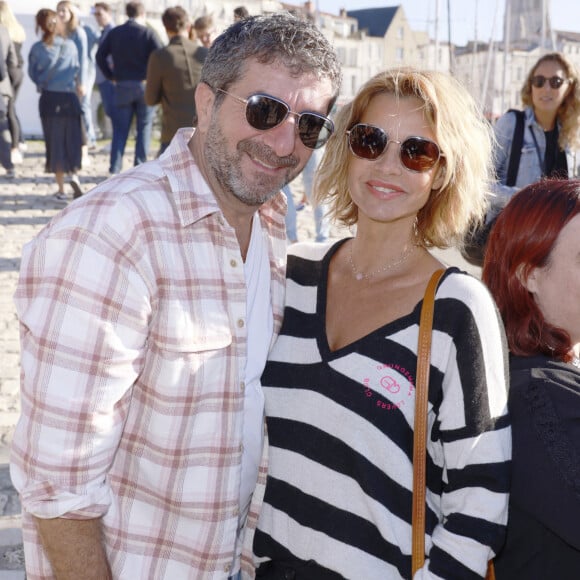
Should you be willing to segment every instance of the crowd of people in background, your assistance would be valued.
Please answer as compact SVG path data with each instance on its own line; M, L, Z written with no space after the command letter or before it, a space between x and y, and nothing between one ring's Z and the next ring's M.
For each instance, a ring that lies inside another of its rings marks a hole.
M65 190L66 176L72 189L73 199L82 195L78 172L92 164L90 154L98 149L97 136L104 136L95 117L101 111L110 137L101 148L110 153L109 171L111 175L122 171L126 144L131 133L135 135L134 165L141 164L151 157L150 147L154 122L161 124L161 143L157 155L161 155L178 128L192 126L195 118L194 92L201 74L201 68L216 32L211 13L193 19L181 6L168 7L161 16L168 43L147 19L143 2L131 1L125 5L126 22L116 23L111 5L106 2L96 2L91 9L92 20L82 15L77 4L69 0L62 0L54 7L54 16L47 7L35 15L35 32L40 38L28 55L21 54L26 34L7 1L0 0L0 115L0 143L0 162L5 170L3 177L12 179L27 147L14 105L25 74L33 81L39 93L39 112L46 149L45 171L54 174L57 186L54 200L68 202L71 197ZM243 5L233 10L232 22L250 14ZM80 128L76 128L76 109L80 112ZM63 92L67 107L58 107ZM56 114L59 122L49 123Z
M131 134L135 137L134 165L141 164L153 155L161 155L179 128L194 125L196 116L194 94L201 75L201 69L216 32L212 14L206 14L193 19L182 6L166 8L161 18L167 41L167 45L147 20L143 3L131 1L125 5L126 21L115 25L111 4L96 1L91 10L94 22L82 17L77 4L69 0L60 0L55 10L60 26L47 36L45 28L53 25L42 10L36 16L36 32L42 36L42 44L36 47L35 54L42 48L53 57L61 54L62 38L71 41L76 48L78 65L58 58L48 58L44 64L47 68L37 82L39 72L28 67L29 75L40 94L45 93L39 110L46 147L46 172L54 173L57 186L55 200L66 203L72 198L64 189L68 178L73 200L83 194L78 173L91 164L90 153L97 150L98 123L94 113L101 111L111 137L101 148L109 154L109 175L122 171L126 145ZM11 135L10 152L7 146L0 150L0 160L9 178L15 176L15 166L22 162L22 153L26 147L15 108L15 101L24 75L22 49L24 30L5 1L0 1L0 23L5 21L11 35L4 40L0 29L0 47L8 55L5 61L18 63L0 84L10 87L1 106L5 106ZM307 165L303 177L304 193L298 201L290 185L285 187L289 208L286 220L289 242L297 242L296 215L306 204L312 204L316 241L325 242L330 234L330 220L326 208L312 203L314 176L323 151L316 151ZM48 113L45 101L52 96L56 103L61 87L51 79L64 75L71 77L66 92L68 101L78 99L80 108L80 143L77 130L65 143L62 138L62 122L57 122L58 129L47 124ZM160 142L158 151L151 152L152 130L155 122L160 124ZM246 7L242 5L233 9L232 22L250 16ZM11 41L14 47L15 57L7 51ZM81 158L77 160L79 146Z

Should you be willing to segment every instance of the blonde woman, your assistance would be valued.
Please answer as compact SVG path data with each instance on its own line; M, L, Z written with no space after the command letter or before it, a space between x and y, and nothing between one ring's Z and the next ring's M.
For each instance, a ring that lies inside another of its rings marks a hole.
M428 251L431 246L445 247L462 237L471 219L480 217L485 209L491 166L491 132L467 91L449 75L410 69L389 70L372 78L336 117L336 127L319 167L316 197L342 225L356 226L355 236L328 244L300 243L289 248L284 323L263 374L270 450L267 489L253 546L258 578L279 578L392 580L411 577L412 449L418 326L421 301L431 274L445 266ZM427 490L426 562L414 579L484 577L489 558L503 546L507 516L511 438L507 414L505 334L491 297L481 282L456 268L448 268L437 290L430 373Z
M22 152L26 150L26 146L19 119L16 112L15 104L24 75L23 68L22 46L26 38L26 34L24 29L13 13L8 3L4 0L0 0L0 24L6 27L15 49L17 58L17 67L11 71L11 79L13 93L12 97L9 101L7 111L8 120L11 139L11 155L13 163L22 163Z
M79 82L78 93L81 105L83 128L83 140L82 157L83 165L87 165L91 162L88 153L89 143L94 146L96 139L92 120L91 101L91 95L94 79L90 78L92 74L90 68L88 42L87 34L80 22L78 6L67 0L61 0L57 5L57 14L63 24L65 36L74 42L78 52L79 62Z

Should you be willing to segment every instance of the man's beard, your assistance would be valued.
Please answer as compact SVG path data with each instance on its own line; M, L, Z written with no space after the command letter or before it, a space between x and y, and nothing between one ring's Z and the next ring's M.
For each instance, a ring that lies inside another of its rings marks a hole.
M278 193L284 185L296 177L299 172L296 168L299 162L295 156L279 157L267 146L248 140L239 141L235 154L229 155L226 149L226 139L214 115L211 126L206 135L205 148L205 155L207 164L224 193L231 195L243 203L250 206L259 206L266 202ZM281 176L273 176L257 171L251 176L244 175L242 168L242 157L248 154L273 167L283 167L288 168Z

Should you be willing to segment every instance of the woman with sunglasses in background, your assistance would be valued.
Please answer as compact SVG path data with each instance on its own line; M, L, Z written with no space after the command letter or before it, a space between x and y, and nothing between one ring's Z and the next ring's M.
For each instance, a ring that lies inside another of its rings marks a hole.
M510 384L508 408L513 422L513 469L506 543L496 560L495 572L498 580L578 580L580 572L580 383L580 182L576 180L548 180L526 187L516 194L501 213L490 235L482 276L496 301L504 321L510 353Z
M578 162L575 149L580 145L580 89L577 72L574 66L563 54L555 52L541 56L530 70L521 90L521 97L524 107L523 111L511 109L497 120L494 127L496 140L495 165L497 179L494 189L495 195L485 220L466 236L463 252L464 257L474 264L482 265L488 235L499 212L519 189L546 177L568 178L578 176Z
M317 202L326 202L334 219L357 229L354 237L327 244L301 243L291 246L287 269L286 302L283 325L261 379L265 391L269 446L269 469L264 504L253 546L258 578L335 579L377 580L411 578L412 450L418 327L421 302L431 274L444 266L429 253L429 247L446 247L461 237L471 219L483 214L491 167L491 131L466 90L449 75L404 68L380 73L365 84L353 101L338 112L334 135L329 139L315 186ZM436 293L428 411L426 563L415 579L484 577L489 558L501 548L505 534L511 441L506 409L506 355L503 329L491 297L481 282L456 268L447 269Z
M495 164L498 183L496 187L497 200L494 204L497 213L518 190L545 177L556 177L560 178L577 177L578 171L575 149L580 145L580 89L577 72L573 64L561 53L550 53L541 57L531 69L521 90L521 97L524 108L524 128L520 159L514 184L506 186L512 145L516 124L516 115L512 112L508 112L498 119L494 128L497 141L497 147L495 153Z

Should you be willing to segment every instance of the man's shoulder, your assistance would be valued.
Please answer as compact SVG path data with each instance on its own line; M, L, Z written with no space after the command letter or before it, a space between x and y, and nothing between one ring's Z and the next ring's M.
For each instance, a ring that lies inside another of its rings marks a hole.
M203 63L205 60L208 54L209 50L207 47L201 46L197 46L194 53L194 57L199 63ZM194 44L195 46L195 43L191 43Z

